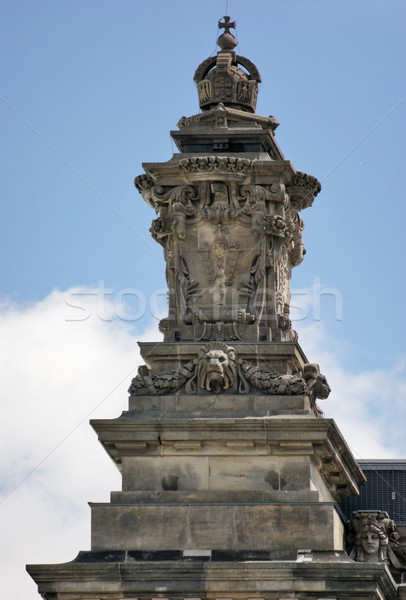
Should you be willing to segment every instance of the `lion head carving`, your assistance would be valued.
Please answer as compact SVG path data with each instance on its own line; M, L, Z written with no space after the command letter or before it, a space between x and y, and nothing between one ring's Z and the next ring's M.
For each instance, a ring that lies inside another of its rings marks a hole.
M221 342L214 341L207 344L200 349L198 360L198 378L199 386L207 391L211 391L217 394L224 390L229 389L235 383L237 370L234 349Z

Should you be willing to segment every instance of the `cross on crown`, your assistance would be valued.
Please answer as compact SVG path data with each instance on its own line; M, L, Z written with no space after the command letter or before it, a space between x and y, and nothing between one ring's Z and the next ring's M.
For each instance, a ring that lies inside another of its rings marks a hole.
M220 19L218 25L219 29L224 29L226 34L230 33L229 29L234 28L236 28L236 22L234 21L230 22L230 18L229 16L225 16L223 17L224 21L223 23Z

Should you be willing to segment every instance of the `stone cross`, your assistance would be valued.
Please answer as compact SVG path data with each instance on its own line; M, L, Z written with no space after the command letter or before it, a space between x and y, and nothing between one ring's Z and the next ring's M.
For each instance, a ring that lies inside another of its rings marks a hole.
M234 21L230 22L230 17L228 16L223 16L224 22L220 20L218 24L219 29L225 29L226 34L230 33L229 29L234 28L236 28L236 22Z

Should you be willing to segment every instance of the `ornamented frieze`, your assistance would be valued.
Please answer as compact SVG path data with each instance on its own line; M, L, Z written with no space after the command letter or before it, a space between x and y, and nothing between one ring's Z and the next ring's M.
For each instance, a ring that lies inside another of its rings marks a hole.
M318 365L312 364L305 365L301 375L288 374L280 375L274 369L261 368L254 362L243 359L239 359L233 346L228 345L220 341L211 341L196 349L195 358L171 372L152 376L147 366L140 367L138 374L133 380L128 391L131 396L173 394L182 389L185 394L230 393L247 394L254 390L258 393L269 395L304 395L309 397L313 408L317 398L325 399L330 391L326 378L321 374Z
M183 170L187 173L231 173L242 174L246 176L252 172L253 162L246 158L227 156L207 156L201 157L197 156L195 157L181 159L178 164L179 168Z
M289 316L291 269L302 261L305 252L302 241L303 222L298 214L298 209L291 205L287 189L281 181L263 185L255 183L241 184L240 173L244 177L254 169L252 160L230 156L208 156L181 159L178 164L179 170L203 176L189 184L165 185L147 175L136 177L135 184L145 200L158 214L151 227L151 234L163 247L167 268L166 273L169 290L169 315L160 325L168 341L176 332L180 339L213 340L243 340L246 333L242 326L254 326L267 330L266 338L276 340L295 340L296 335L291 328ZM225 180L220 177L227 172L231 177ZM189 334L185 327L193 327Z

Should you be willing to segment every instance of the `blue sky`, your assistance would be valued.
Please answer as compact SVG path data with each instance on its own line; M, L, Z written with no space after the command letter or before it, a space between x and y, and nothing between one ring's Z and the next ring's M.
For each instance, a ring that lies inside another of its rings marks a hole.
M7 373L3 377L3 445L0 490L5 496L35 470L0 507L7 524L23 509L27 514L20 533L27 538L24 555L17 548L8 572L17 576L25 562L68 560L88 545L86 500L106 499L109 490L121 486L118 477L87 424L87 415L113 417L126 407L126 388L139 359L136 339L159 339L151 305L158 291L166 288L161 250L148 233L153 214L133 186L133 178L142 172L141 162L167 161L175 150L169 135L181 116L199 112L193 74L199 63L216 51L217 21L225 13L225 0L188 1L84 0L0 1L2 79L0 109L2 127L0 244L3 257L0 284L3 355ZM405 312L405 184L404 170L406 109L405 60L405 5L403 1L257 1L228 0L229 13L237 22L238 52L255 62L262 76L257 113L276 116L280 124L275 136L287 159L299 170L315 175L324 186L311 209L304 210L306 259L293 273L294 302L305 308L310 317L296 322L302 347L312 362L319 362L334 390L324 406L327 416L335 418L360 457L405 456L404 362ZM34 584L24 577L15 600L37 598ZM66 472L77 482L66 486ZM16 406L19 410L19 428L14 421ZM42 524L38 532L33 526L33 519ZM101 287L109 291L101 302ZM28 496L33 513L26 511ZM100 477L91 476L99 465Z
M148 232L152 215L133 187L133 177L142 172L141 162L169 160L173 149L169 134L181 116L198 112L197 96L192 79L196 66L215 50L216 24L226 5L218 1L206 2L204 12L196 2L128 1L24 1L2 2L3 74L1 113L3 128L1 245L5 261L1 281L1 292L19 302L42 300L51 290L80 285L97 285L101 280L108 289L141 288L148 298L154 290L165 286L163 264ZM307 257L292 279L292 288L308 288L316 275L325 287L338 289L343 297L343 321L330 323L336 337L349 343L347 363L390 365L403 349L402 312L404 293L404 184L403 171L405 118L404 43L405 10L403 2L255 2L253 11L245 1L229 0L229 11L237 20L240 52L256 63L263 78L257 112L274 115L281 122L276 139L296 168L310 173L323 180L323 191L312 209L305 212ZM324 319L330 319L328 299L324 299ZM151 315L146 311L144 322L135 324L141 328Z

